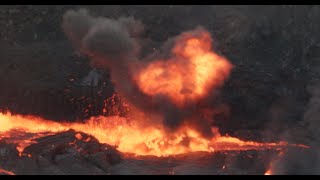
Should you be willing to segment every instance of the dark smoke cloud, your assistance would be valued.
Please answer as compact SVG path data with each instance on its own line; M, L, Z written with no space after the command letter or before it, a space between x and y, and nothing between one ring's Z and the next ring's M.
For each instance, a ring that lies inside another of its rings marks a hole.
M72 10L68 11L64 14L62 27L68 37L74 45L74 47L82 53L90 57L93 66L100 66L110 69L112 81L116 84L117 91L131 103L140 108L146 108L150 106L140 102L148 102L144 100L146 98L138 89L131 78L131 73L128 66L136 64L139 53L139 49L138 36L143 33L143 24L131 17L122 17L118 19L112 19L101 17L92 17L84 8L77 11Z
M295 148L289 148L285 154L281 156L276 156L271 163L271 168L273 173L276 174L320 174L320 155L319 151L320 145L320 131L319 133L320 123L319 119L320 115L320 83L319 83L308 86L307 88L311 96L302 120L300 124L302 130L296 129L289 129L285 132L284 139L294 142L298 139L303 140L301 142L311 147L307 149Z
M131 17L122 17L117 19L113 19L102 17L92 17L86 10L82 9L77 11L71 10L65 13L63 17L63 29L68 37L79 51L89 56L94 66L102 65L106 67L110 70L112 79L116 86L117 91L131 103L138 108L142 109L147 112L160 114L164 118L163 123L169 130L173 130L177 128L183 123L185 119L198 114L197 105L192 104L183 109L177 107L166 97L161 95L151 98L141 92L133 81L132 76L139 68L143 67L145 62L139 60L144 59L156 59L155 57L163 56L163 54L167 54L168 50L172 45L173 40L180 37L169 39L162 48L165 52L160 52L145 56L148 58L140 58L140 43L144 28L141 22ZM204 119L199 122L191 121L198 130L208 137L212 136L209 124ZM196 34L199 28L194 31Z
M79 50L88 55L92 56L97 59L103 59L104 63L110 63L113 65L117 63L117 61L123 61L130 57L132 58L136 58L136 54L134 54L138 48L138 46L134 37L140 34L143 30L141 23L132 18L121 18L117 20L106 18L95 18L89 15L87 11L83 9L77 11L70 10L64 14L63 18L63 28L65 32L73 43Z

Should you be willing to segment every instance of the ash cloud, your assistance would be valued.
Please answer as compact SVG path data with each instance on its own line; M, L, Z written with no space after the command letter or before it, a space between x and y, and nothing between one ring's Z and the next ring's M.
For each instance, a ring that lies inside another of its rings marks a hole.
M116 20L102 17L96 18L92 17L85 9L80 9L79 11L75 11L71 10L65 13L63 17L63 24L62 26L65 32L76 48L82 52L92 57L96 60L100 60L102 64L108 63L109 66L113 66L118 63L118 65L121 61L128 60L128 58L136 58L137 51L138 45L134 37L141 33L143 29L142 24L138 21L132 18L120 18Z
M92 66L97 66L106 68L110 70L112 80L115 84L115 88L119 94L131 103L141 109L149 109L150 105L143 102L147 102L146 97L139 90L131 78L131 70L135 69L128 66L134 66L137 62L140 47L138 42L138 38L143 32L143 24L131 17L121 17L118 19L113 19L102 17L94 17L89 14L87 10L83 9L77 10L79 11L69 10L64 14L62 28L76 49L90 58Z
M147 54L144 59L140 57L141 41L144 30L143 24L139 21L131 17L121 17L117 19L112 19L104 17L93 17L84 8L77 11L70 10L65 13L63 17L63 22L62 26L65 33L78 51L90 57L93 66L102 66L108 68L111 73L111 77L119 94L136 107L150 114L155 113L163 116L163 124L171 131L176 129L185 122L186 117L194 116L199 113L197 105L192 104L185 108L179 108L170 101L168 97L160 95L153 97L146 95L139 90L133 79L133 75L148 62L142 60L155 59L159 57L167 56L169 47L171 47L175 39L180 37L172 38L165 42L162 48L163 52L158 52L151 54ZM206 137L212 137L211 128L209 122L205 120L197 120L197 122L189 121ZM200 29L198 28L195 33Z

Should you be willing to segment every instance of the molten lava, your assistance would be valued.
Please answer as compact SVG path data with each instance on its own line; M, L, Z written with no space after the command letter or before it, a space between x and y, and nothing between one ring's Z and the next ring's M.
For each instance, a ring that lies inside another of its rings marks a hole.
M138 73L136 75L135 79L141 91L149 96L162 95L169 97L176 105L181 106L187 102L194 102L207 96L210 90L222 84L223 82L228 76L233 66L224 57L220 56L211 50L211 44L212 42L210 34L206 31L198 31L196 35L190 32L183 33L176 41L175 45L171 51L172 55L170 59L153 61Z
M0 168L0 176L1 174L10 175L15 175L13 172L5 170Z
M0 113L0 139L16 143L20 155L23 155L23 149L34 143L38 143L33 139L72 129L86 133L94 136L102 143L106 143L112 145L117 146L120 151L127 153L132 153L138 155L150 155L161 156L174 155L191 152L202 151L206 152L221 151L235 150L239 151L252 149L259 150L275 148L281 148L289 145L285 142L273 143L262 143L250 141L244 141L237 138L226 136L222 136L218 135L209 140L204 138L197 132L186 126L182 127L177 131L169 134L162 128L152 127L142 127L132 121L128 121L127 118L115 116L111 117L102 117L92 118L85 123L59 123L42 119L38 117L6 114ZM21 131L33 134L29 136L21 136L16 132L20 131ZM82 138L82 136L77 134L75 138L82 139L84 142L89 141Z
M191 125L182 123L174 132L168 132L164 126L144 123L145 119L135 116L131 119L117 116L106 117L102 116L98 117L93 117L85 123L59 123L32 116L11 115L10 113L0 113L0 140L10 141L17 144L17 150L20 156L25 155L23 152L25 148L31 144L36 143L36 138L57 133L71 129L89 134L97 138L101 143L105 143L116 146L121 151L127 153L132 153L138 155L146 155L165 156L200 151L209 152L234 150L238 151L247 150L260 150L274 148L281 148L289 145L285 142L273 143L264 143L249 141L244 141L234 137L220 135L217 129L212 128L213 137L206 138ZM191 32L186 32L177 37L174 46L171 51L172 55L169 59L153 61L146 65L144 65L135 72L132 77L142 93L151 97L158 96L165 96L175 105L183 111L185 105L190 103L195 105L203 99L207 98L211 90L221 86L223 82L228 76L232 68L232 64L228 62L225 58L212 51L211 46L212 41L210 35L207 31L202 29ZM79 140L87 142L91 139L84 139L80 133L74 136ZM19 132L26 132L29 136L19 135Z

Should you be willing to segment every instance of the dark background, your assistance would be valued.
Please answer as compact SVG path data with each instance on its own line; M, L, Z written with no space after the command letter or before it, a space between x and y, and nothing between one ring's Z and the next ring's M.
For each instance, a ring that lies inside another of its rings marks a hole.
M133 5L78 6L72 5L1 5L0 10L0 106L2 110L9 110L14 113L33 114L59 121L72 121L76 119L84 119L92 115L103 114L107 115L114 114L113 110L102 111L104 100L113 94L114 89L109 77L107 70L100 70L103 77L98 87L80 87L76 85L79 80L87 75L91 69L88 59L76 53L61 29L62 16L67 10L72 9L87 8L92 15L109 17L132 16L142 21L145 26L145 36L150 44L149 49L160 47L168 38L200 25L206 28L212 35L214 39L213 46L217 52L227 57L236 66L222 90L221 99L229 105L231 113L218 115L215 122L220 128L221 132L252 139L261 138L261 132L267 133L271 139L277 139L278 135L287 129L296 128L305 129L300 125L310 97L307 87L317 81L319 77L318 71L320 56L319 48L320 12L319 6L279 5L225 6L219 5L203 6L159 5L155 6ZM147 47L144 51L149 52ZM116 103L122 101L118 99ZM116 106L122 111L120 106Z

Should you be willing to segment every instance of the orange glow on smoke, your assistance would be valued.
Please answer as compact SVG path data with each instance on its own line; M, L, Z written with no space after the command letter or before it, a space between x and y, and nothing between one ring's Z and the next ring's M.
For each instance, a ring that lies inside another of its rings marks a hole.
M205 31L200 31L196 34L188 33L184 33L176 40L175 45L171 50L172 54L171 58L164 60L158 60L151 62L148 66L137 73L135 78L138 85L142 92L151 96L160 95L164 95L170 98L176 105L181 106L187 101L191 103L207 96L210 89L220 86L228 76L232 68L232 64L228 62L225 58L212 51L211 46L212 41L209 33Z
M72 129L92 135L98 139L101 143L105 143L116 146L121 152L132 153L138 155L148 155L163 156L180 154L184 153L200 151L209 152L219 151L238 150L237 151L254 149L259 150L275 148L280 148L289 145L285 142L273 143L262 143L250 141L244 141L234 137L224 136L217 135L211 139L202 138L200 134L189 127L184 126L175 132L169 134L164 131L164 128L154 127L143 127L125 118L116 116L110 117L102 117L92 118L85 123L59 123L45 120L38 117L6 114L0 113L0 140L3 139L17 143L17 150L22 156L24 148L34 143L37 143L34 138L45 136ZM32 139L25 137L18 136L17 131L21 131L35 134ZM76 139L81 139L85 142L89 141L88 139L84 139L80 134L76 134Z

